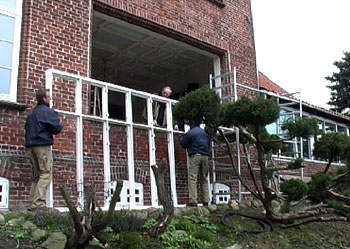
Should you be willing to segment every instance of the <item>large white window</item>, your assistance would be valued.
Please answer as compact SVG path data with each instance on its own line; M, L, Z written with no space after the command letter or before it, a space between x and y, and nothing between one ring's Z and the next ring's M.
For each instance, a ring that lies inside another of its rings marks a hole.
M0 0L0 70L0 100L15 102L16 100L17 87L18 69L19 59L20 39L21 27L22 5L22 0Z

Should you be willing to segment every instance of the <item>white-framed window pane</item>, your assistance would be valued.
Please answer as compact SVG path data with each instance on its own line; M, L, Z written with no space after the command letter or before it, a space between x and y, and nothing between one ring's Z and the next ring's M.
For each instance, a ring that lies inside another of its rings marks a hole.
M17 86L18 70L19 58L21 25L22 11L22 6L23 0L0 0L0 100L15 102L17 93Z
M1 7L5 7L11 9L13 9L13 11L16 7L16 0L0 0L0 5Z
M347 128L342 126L338 126L338 132L340 133L347 134Z
M277 123L275 122L273 123L272 123L268 125L265 127L267 131L270 135L275 134L273 135L277 134Z
M15 18L1 14L0 15L0 39L3 40L9 41L13 41L14 37L14 26Z
M283 142L282 145L281 150L281 154L282 156L291 157L295 157L296 153L294 152L296 151L295 144L292 142Z
M2 68L0 68L0 93L4 94L8 94L10 93L11 75L11 70L6 69Z
M329 123L326 122L325 125L325 132L327 133L331 132L335 132L336 130L336 126L335 124Z
M12 67L12 58L13 44L11 43L0 41L0 66L5 67Z

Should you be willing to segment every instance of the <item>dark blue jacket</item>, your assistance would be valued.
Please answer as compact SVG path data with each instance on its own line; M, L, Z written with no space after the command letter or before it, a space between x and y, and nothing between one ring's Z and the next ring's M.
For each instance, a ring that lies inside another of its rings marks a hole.
M28 147L42 146L53 145L53 135L57 135L61 132L63 127L60 122L57 112L50 108L46 105L42 103L38 103L38 105L34 108L32 112L27 118L25 126L26 132L26 136L25 146Z
M190 156L197 154L204 155L210 155L210 147L211 149L210 142L210 138L208 134L201 128L198 126L196 126L191 129L183 136L181 137L180 141L181 147L186 148L189 155Z

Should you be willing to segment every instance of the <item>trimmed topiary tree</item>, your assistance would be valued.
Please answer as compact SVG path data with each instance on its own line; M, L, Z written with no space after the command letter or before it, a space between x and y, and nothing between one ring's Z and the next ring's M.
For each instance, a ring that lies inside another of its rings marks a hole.
M288 202L297 201L303 198L308 192L308 186L306 183L299 179L290 179L283 182L280 187L282 193L286 195L287 196L287 200Z
M311 217L316 214L320 214L319 210L302 214L289 215L287 216L276 213L272 206L272 200L278 195L273 187L273 183L272 178L275 173L282 170L296 169L302 167L303 163L300 158L288 164L280 166L275 165L272 156L281 146L282 139L275 135L271 135L266 131L265 126L276 121L279 117L280 109L275 99L267 99L263 98L251 99L244 97L233 103L224 104L220 104L220 98L214 91L206 87L204 87L193 92L182 98L174 107L174 113L175 119L190 123L192 120L204 122L206 130L215 141L224 141L226 151L229 156L233 171L235 175L246 189L255 197L261 201L266 211L265 217L270 220L278 222ZM233 149L222 127L238 127L240 134L240 142L246 156L246 161L250 178L253 183L253 187L245 181L237 171L237 166L233 154ZM302 118L295 122L291 122L284 126L289 135L289 139L295 137L304 138L312 135L316 136L318 128L317 123L314 119ZM305 184L298 182L294 182L296 186L290 187L299 190L293 196L291 192L287 194L290 201L296 199L306 193ZM250 147L254 147L257 154L257 163L259 167L259 176L255 175L250 158ZM293 181L287 184L293 185ZM288 191L286 187L285 192Z
M323 173L327 173L330 167L332 162L336 160L347 160L350 154L350 137L345 134L341 133L327 133L322 135L322 137L315 142L314 149L313 153L316 158L322 159L327 161L327 165Z

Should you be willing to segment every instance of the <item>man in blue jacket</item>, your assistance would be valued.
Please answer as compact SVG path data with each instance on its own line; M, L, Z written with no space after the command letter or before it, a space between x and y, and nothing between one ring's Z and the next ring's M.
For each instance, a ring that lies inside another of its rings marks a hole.
M54 110L49 107L50 99L50 93L45 89L41 89L36 92L36 98L38 102L37 106L33 110L31 114L27 118L25 126L26 133L25 137L26 139L25 146L30 149L30 153L32 160L32 183L29 200L30 203L28 209L30 210L43 207L46 207L46 190L51 181L52 175L53 158L52 154L53 136L59 134L63 128L60 122L58 114Z
M199 127L199 122L197 121L192 127L185 135L181 137L180 142L181 146L187 149L187 152L190 158L190 165L188 171L188 182L189 198L189 202L186 206L197 207L197 179L198 173L200 176L200 183L202 200L204 206L208 205L209 201L209 192L208 179L209 167L208 158L210 154L210 137L203 129Z

